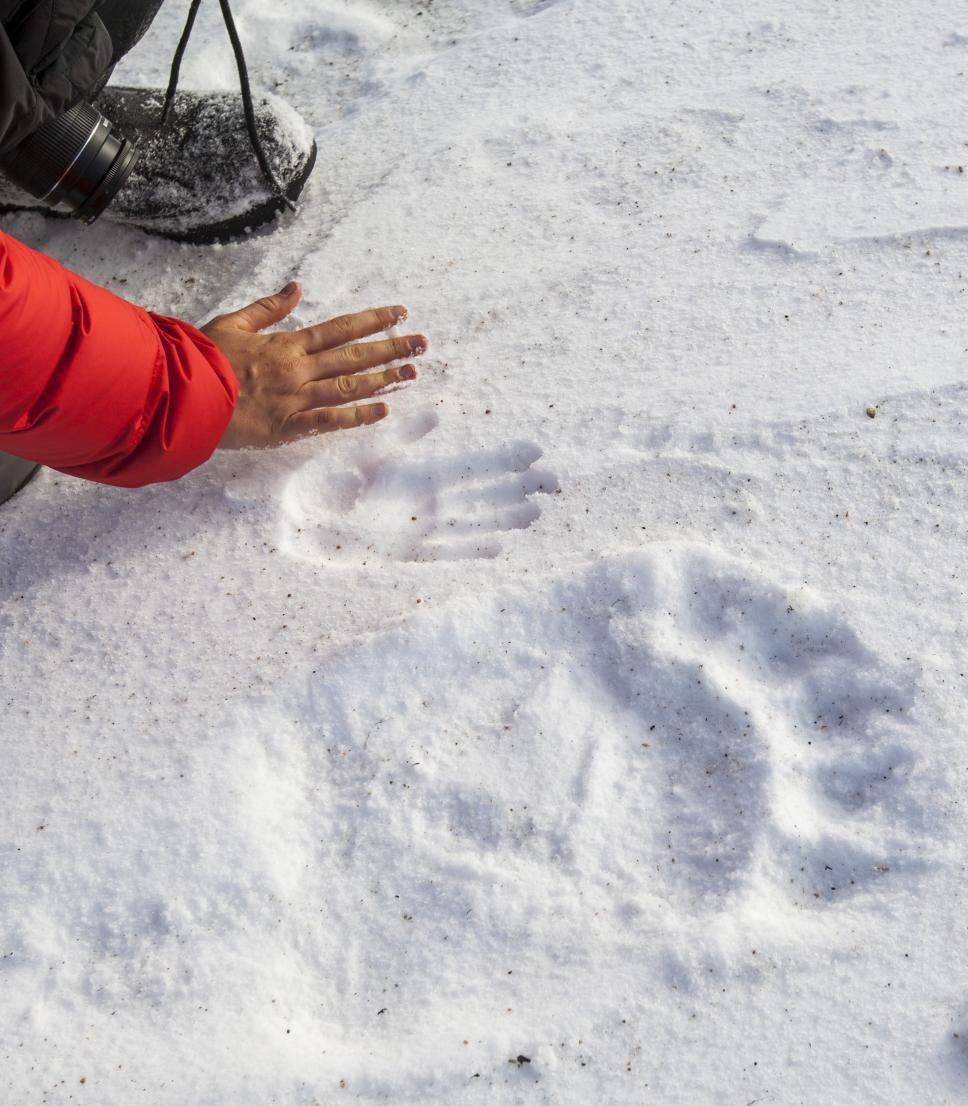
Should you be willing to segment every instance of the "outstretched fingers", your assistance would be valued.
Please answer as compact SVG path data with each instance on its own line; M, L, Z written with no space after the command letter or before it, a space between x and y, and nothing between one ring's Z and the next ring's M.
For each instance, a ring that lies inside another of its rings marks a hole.
M299 283L291 282L275 295L264 297L245 307L221 317L220 321L250 333L256 333L284 320L294 309L300 300L302 291Z
M311 381L303 386L300 395L310 407L324 407L370 398L383 389L394 384L412 381L417 378L417 370L411 363L374 373L346 374L328 379Z
M385 402L367 402L388 386L417 378L413 364L390 364L409 360L427 350L429 342L422 334L361 342L396 326L408 315L403 305L381 307L339 317L304 329L265 334L259 333L289 317L301 298L301 288L294 281L277 293L210 321L202 330L230 363L240 387L230 423L219 444L225 448L262 447L329 431L371 425L390 414Z
M413 365L403 365L375 373L351 374L307 383L299 394L307 406L289 417L284 429L285 440L295 440L309 435L370 425L386 417L390 410L386 403L360 403L354 406L339 406L371 398L384 388L396 383L415 380L418 373Z
M318 353L383 332L403 322L409 313L403 304L369 309L358 313L348 314L305 328L297 333L305 351L311 354Z
M375 368L393 361L418 356L425 352L429 344L428 339L422 335L413 335L372 342L366 342L347 345L312 356L312 372L315 380L326 380Z
M294 441L311 435L369 425L380 421L389 414L389 406L385 403L374 403L348 407L327 407L305 410L290 416L285 425L283 433L283 441Z

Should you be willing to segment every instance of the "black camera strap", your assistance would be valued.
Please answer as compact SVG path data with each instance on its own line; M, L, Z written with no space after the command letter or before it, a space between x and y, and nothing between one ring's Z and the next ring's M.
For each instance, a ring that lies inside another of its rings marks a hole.
M271 190L291 211L295 211L295 204L289 199L274 173L263 146L258 130L253 103L248 69L241 42L228 0L219 0L222 15L234 54L238 73L247 132L261 171ZM194 27L201 0L192 0L185 26L174 55L162 113L162 123L168 120L177 90L182 60Z

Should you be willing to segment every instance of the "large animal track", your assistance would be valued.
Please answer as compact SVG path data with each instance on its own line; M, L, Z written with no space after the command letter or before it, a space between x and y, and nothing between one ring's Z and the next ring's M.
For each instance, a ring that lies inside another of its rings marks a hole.
M910 833L905 781L915 762L906 740L912 684L904 677L888 673L848 627L810 599L758 578L747 566L691 546L624 556L539 588L511 589L457 612L415 617L407 626L330 658L324 680L312 681L305 715L327 749L328 806L342 839L352 842L352 863L375 864L391 840L418 872L444 863L481 864L525 878L552 864L562 875L616 901L677 900L692 910L719 910L735 895L764 894L802 905L835 904L881 880L898 878L900 844Z
M428 454L412 448L438 425L435 415L416 416L380 438L380 447L362 446L349 456L347 467L333 472L331 459L314 459L290 478L283 495L286 551L301 559L349 561L355 563L379 561L432 561L495 557L502 550L502 534L530 527L541 515L536 496L558 490L554 474L534 468L543 451L532 443L520 442L476 453L450 455Z

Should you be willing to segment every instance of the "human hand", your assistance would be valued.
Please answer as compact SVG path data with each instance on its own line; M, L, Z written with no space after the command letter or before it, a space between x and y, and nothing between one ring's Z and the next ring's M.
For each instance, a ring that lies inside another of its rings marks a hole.
M281 444L313 434L375 423L390 413L386 402L345 406L354 401L369 398L388 385L416 379L416 370L412 363L373 373L364 371L425 352L429 344L426 336L414 335L366 343L358 341L401 323L407 316L406 308L399 306L383 307L340 317L296 331L259 333L287 317L302 298L300 285L292 283L275 295L266 297L238 311L216 317L200 329L228 359L239 382L239 395L233 415L218 448L266 447Z

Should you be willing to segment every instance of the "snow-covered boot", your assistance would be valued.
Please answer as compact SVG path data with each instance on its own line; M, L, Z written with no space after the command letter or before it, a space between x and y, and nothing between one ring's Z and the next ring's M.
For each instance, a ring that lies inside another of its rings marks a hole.
M282 209L294 206L314 165L316 150L311 132L301 118L279 98L266 94L252 102L254 122L261 150L257 154L247 128L246 111L240 94L179 92L173 98L166 120L162 121L164 93L159 90L108 87L93 104L137 150L137 158L124 185L114 198L103 217L140 227L149 232L199 244L228 239L268 223ZM59 215L69 214L50 208L6 180L0 178L0 212L34 210ZM260 164L260 155L267 162L268 174Z
M127 182L108 209L106 216L171 238L198 243L227 239L263 225L298 199L315 163L316 149L311 131L298 114L279 98L266 94L252 103L258 145L250 138L242 96L236 94L183 92L175 94L166 121L161 118L163 96L157 91L108 87L94 105L120 128L139 153Z
M92 105L80 104L63 117L63 135L41 136L20 160L5 164L4 171L18 183L0 177L0 213L29 210L93 221L107 207L108 217L160 235L199 244L229 239L266 224L285 208L293 209L312 170L317 152L311 131L298 114L277 96L252 94L242 49L227 0L220 0L239 71L241 93L177 92L181 61L195 21L200 0L193 0L186 26L176 52L168 90L105 87ZM65 162L64 176L53 162L61 156ZM81 151L71 160L71 143ZM47 206L61 200L67 209Z

